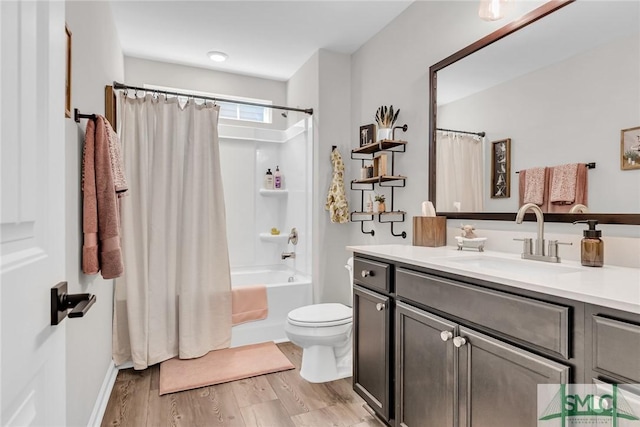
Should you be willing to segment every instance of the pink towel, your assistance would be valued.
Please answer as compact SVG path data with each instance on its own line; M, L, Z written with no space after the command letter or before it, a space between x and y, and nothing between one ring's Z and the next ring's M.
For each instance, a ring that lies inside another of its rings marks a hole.
M544 201L545 185L545 177L546 167L537 167L521 171L520 174L520 180L524 182L524 190L521 204L528 203L533 203L539 206L543 205Z
M574 202L570 204L548 203L548 208L547 212L554 213L564 213L569 212L572 207L576 204L583 204L588 206L588 169L585 164L578 164L576 173L575 196ZM550 168L550 177L549 181L553 180L552 174L555 168Z
M232 289L232 324L235 325L252 321L265 319L268 315L267 294L265 285L255 285L251 286L245 286Z
M550 175L550 192L549 199L550 203L556 204L569 205L574 203L576 198L577 176L578 163L568 164L552 167Z

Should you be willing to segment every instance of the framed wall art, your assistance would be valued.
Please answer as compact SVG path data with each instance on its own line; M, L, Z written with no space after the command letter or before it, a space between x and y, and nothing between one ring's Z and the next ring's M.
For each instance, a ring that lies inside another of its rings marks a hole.
M66 47L66 57L65 64L66 68L65 77L65 118L72 118L71 109L71 83L72 85L71 77L72 61L71 63L72 53L72 34L68 26L65 23Z
M491 143L491 186L490 190L491 198L510 198L510 144L511 140L509 138L497 141Z
M633 128L623 129L621 132L621 169L623 170L640 169L640 127L635 127Z
M375 125L373 124L366 125L360 126L360 132L359 139L361 147L375 142L376 134Z

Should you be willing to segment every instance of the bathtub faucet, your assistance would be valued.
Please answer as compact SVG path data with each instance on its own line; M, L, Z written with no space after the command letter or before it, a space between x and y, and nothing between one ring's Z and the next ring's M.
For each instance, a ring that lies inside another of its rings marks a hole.
M296 255L295 252L283 252L281 255L281 259L284 260L288 258L296 259Z

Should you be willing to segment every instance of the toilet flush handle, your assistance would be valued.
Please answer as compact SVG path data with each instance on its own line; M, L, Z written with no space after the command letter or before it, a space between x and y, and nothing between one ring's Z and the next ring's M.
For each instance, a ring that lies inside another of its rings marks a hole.
M369 270L362 270L361 272L361 276L364 278L368 277L372 277L374 276L374 272Z

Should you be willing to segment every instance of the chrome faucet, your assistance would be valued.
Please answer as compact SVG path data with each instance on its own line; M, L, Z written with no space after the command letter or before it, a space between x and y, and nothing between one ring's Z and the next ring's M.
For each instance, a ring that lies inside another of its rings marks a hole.
M562 260L558 255L558 245L562 244L569 245L573 243L565 243L554 240L549 241L548 255L545 255L544 224L544 216L542 211L538 205L531 203L526 203L518 211L516 217L516 223L521 224L524 218L525 213L530 210L535 213L537 225L537 236L532 254L532 238L515 239L523 242L523 251L521 255L522 259L528 259L558 263Z
M295 252L283 252L281 255L281 259L284 260L288 258L296 259L296 255Z

